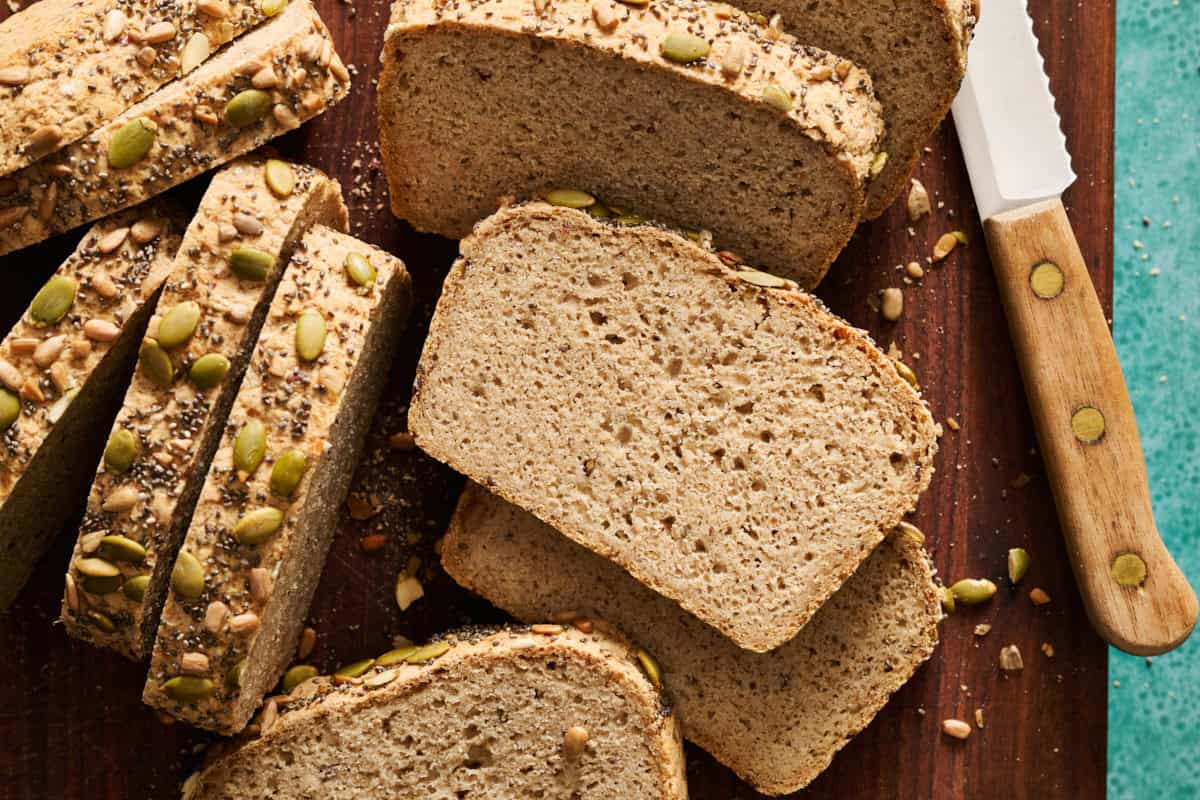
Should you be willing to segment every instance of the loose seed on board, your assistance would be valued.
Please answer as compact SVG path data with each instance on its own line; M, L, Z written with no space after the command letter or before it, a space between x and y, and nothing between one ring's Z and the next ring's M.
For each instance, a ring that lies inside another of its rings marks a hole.
M958 238L952 233L946 233L939 237L933 249L932 258L935 262L944 260L957 246L959 242Z
M901 289L894 287L890 287L883 290L881 297L880 310L884 319L890 322L894 322L898 320L903 312L904 301Z
M957 601L969 605L976 605L988 601L995 595L997 588L993 582L987 579L962 579L951 585L950 590Z
M188 600L198 600L202 595L205 588L205 580L203 568L198 559L187 550L180 550L172 571L171 585L176 594Z
M252 475L264 459L266 448L266 428L260 420L249 420L238 432L233 447L233 462L235 469L246 476Z
M1015 585L1025 576L1029 568L1031 561L1029 554L1024 548L1011 548L1008 552L1007 567L1008 565L1008 573L1011 583Z
M318 358L323 350L326 337L326 323L320 312L314 309L308 309L302 313L296 324L295 335L295 344L297 355L301 360L311 362Z
M307 458L301 450L293 448L286 451L278 457L273 465L269 481L270 489L274 494L285 497L291 497L299 486L305 472L307 464Z
M1031 602L1036 606L1040 606L1045 605L1051 602L1051 598L1044 590L1039 587L1035 587L1029 594Z
M141 117L127 123L115 133L109 143L107 155L109 166L115 169L124 169L134 166L148 155L154 143L157 132L157 126L146 117Z
M269 539L278 530L282 523L283 517L282 511L273 507L262 507L246 514L236 523L232 531L234 537L243 544L252 546L261 544Z
M424 589L419 579L412 575L401 573L398 577L394 587L394 596L398 607L401 611L405 611L417 600L424 596Z
M1023 669L1023 660L1017 645L1009 645L1002 648L999 657L999 664L1001 669L1007 671L1017 671Z
M906 201L906 205L909 221L914 223L931 212L931 205L928 192L922 183L917 178L912 178L910 189Z
M210 353L201 357L194 362L189 371L189 380L198 388L205 390L214 388L222 382L227 374L230 367L230 363L227 357L218 353Z
M971 735L972 729L969 723L956 719L945 719L942 724L942 729L945 734L960 740L965 740Z
M73 279L62 276L53 276L36 294L29 308L29 317L34 322L43 325L53 325L62 320L74 303L77 285Z

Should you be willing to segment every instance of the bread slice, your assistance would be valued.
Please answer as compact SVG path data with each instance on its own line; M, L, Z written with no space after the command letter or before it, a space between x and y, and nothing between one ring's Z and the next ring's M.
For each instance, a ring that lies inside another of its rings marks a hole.
M349 74L333 49L328 31L309 0L291 0L284 11L230 45L187 76L152 94L88 136L0 181L0 255L18 249L151 197L249 151L316 116L344 97L349 88ZM151 129L154 136L144 157L129 167L118 168L108 161L115 138L118 154ZM271 90L252 89L255 77L268 65L273 69L278 84ZM242 95L231 117L225 114L227 103ZM269 101L256 109L250 99ZM237 129L228 120L250 123ZM265 92L260 95L244 95L246 91Z
M185 223L178 208L154 202L97 222L39 293L35 302L0 344L0 404L4 458L0 460L0 562L0 611L7 610L29 577L33 567L64 526L83 495L133 367L135 354L161 287L178 250ZM44 310L51 295L64 291L71 303L59 320Z
M890 697L932 653L937 642L940 605L932 570L918 539L899 531L887 538L791 641L767 654L744 651L669 600L644 587L612 563L564 537L529 514L472 484L467 484L442 546L442 563L454 580L523 620L570 619L586 627L586 620L600 616L620 628L657 657L665 687L672 697L685 735L762 792L777 795L800 790L828 766L836 753L876 715Z
M68 574L61 618L68 633L137 659L149 653L175 557L253 347L286 262L307 229L316 222L345 229L349 223L338 184L310 166L281 164L295 178L291 192L280 198L266 183L268 159L251 155L216 173L188 230L139 352L139 367L127 392L93 483ZM196 384L191 369L203 357L226 359L227 371L217 385ZM232 271L234 253L241 259L252 249L264 259L262 280L244 279ZM177 330L178 316L189 308L199 313L192 336L176 346L161 346L157 341L179 340L178 332L161 330L165 319ZM155 378L156 363L165 375Z
M508 194L524 199L561 186L589 192L610 206L623 207L679 227L711 230L723 247L807 287L815 286L853 233L863 207L864 184L883 126L868 74L853 64L774 32L729 6L684 0L663 0L625 5L604 0L481 0L467 4L422 0L396 1L383 52L378 107L383 162L388 176L392 211L421 230L461 239ZM669 59L661 49L681 58L680 36L701 38L708 55L684 65Z
M196 67L212 51L266 19L259 0L175 0L169 3L153 0L41 0L0 22L0 89L5 97L0 109L0 175L9 174L87 135L166 83Z
M875 93L882 106L886 132L878 150L886 154L875 166L869 185L864 216L870 220L881 215L903 189L926 141L946 115L965 75L968 47L979 11L979 0L781 0L769 3L745 0L743 6L779 12L785 29L808 43L837 53L864 67L872 77Z
M370 797L457 798L541 798L687 800L683 754L676 720L629 644L596 631L589 635L556 626L537 626L535 630L465 631L423 648L409 648L407 662L394 650L358 680L336 683L319 678L303 683L279 713L271 702L263 712L263 736L220 758L184 784L184 800L228 800L244 798L351 800Z
M598 221L579 211L536 204L505 209L477 226L447 278L420 360L408 421L417 446L618 564L750 650L767 651L788 641L912 507L931 477L937 430L926 405L866 335L829 313L820 302L761 272L733 270L685 237L650 226L626 227Z
M411 306L411 281L402 263L384 252L317 225L307 235L283 278L231 413L181 549L202 569L203 591L191 596L174 589L168 593L157 634L143 700L160 710L204 728L228 734L240 731L282 674L293 653L327 553L365 435L389 369L399 331ZM318 360L304 360L297 351L298 319L315 311L327 323L327 335ZM280 512L283 524L264 541L234 533L240 521L266 509ZM346 266L350 254L366 257L376 276L365 289L349 275ZM247 452L255 430L262 434L265 458L250 475L244 470L254 464L233 455ZM284 476L302 478L298 484L282 483Z

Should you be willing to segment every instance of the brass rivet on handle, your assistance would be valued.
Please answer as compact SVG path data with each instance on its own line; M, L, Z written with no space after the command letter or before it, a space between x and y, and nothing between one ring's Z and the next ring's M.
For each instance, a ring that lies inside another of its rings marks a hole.
M1052 262L1048 261L1043 261L1034 265L1030 274L1030 285L1035 295L1043 299L1054 299L1062 293L1065 285L1065 278L1060 267Z
M1071 415L1071 428L1076 438L1082 443L1091 444L1098 442L1105 435L1105 419L1103 413L1094 407L1085 405L1080 407Z
M1111 564L1110 573L1114 580L1120 585L1126 587L1136 587L1144 583L1147 575L1147 568L1143 559L1135 553L1125 553L1116 557Z

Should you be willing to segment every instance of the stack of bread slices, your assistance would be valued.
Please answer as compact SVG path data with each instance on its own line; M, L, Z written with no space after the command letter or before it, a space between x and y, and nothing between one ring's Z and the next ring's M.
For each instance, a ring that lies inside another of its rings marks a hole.
M692 739L760 791L780 795L805 787L935 650L940 597L919 531L904 520L931 481L939 431L910 372L811 295L861 220L879 216L894 200L960 84L977 9L973 0L785 0L771 14L698 0L396 0L382 53L377 120L393 212L420 230L462 239L426 337L407 421L416 446L469 478L441 550L445 571L519 621L501 630L464 630L356 663L327 679L305 664L288 670L364 437L411 304L411 280L400 260L350 236L340 186L318 170L255 149L330 108L349 92L350 76L310 0L42 0L0 24L0 255L88 223L95 223L0 345L0 553L0 610L7 609L74 505L87 501L63 587L61 619L68 634L150 664L144 701L211 732L262 734L188 780L187 797L537 796L686 798L681 738ZM158 195L216 167L194 215Z

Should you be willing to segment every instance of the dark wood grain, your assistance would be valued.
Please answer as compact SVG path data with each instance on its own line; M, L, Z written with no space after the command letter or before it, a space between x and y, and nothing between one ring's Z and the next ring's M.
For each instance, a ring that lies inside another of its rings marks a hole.
M886 344L894 341L914 366L937 418L956 417L962 430L946 430L934 480L916 515L943 578L990 575L1003 588L992 603L948 618L937 655L802 796L806 798L1102 798L1105 784L1106 649L1088 626L1071 576L956 139L948 122L932 140L917 174L937 200L935 213L908 233L902 203L859 232L819 292L832 308ZM357 10L341 0L321 0L320 5L346 59L359 67L355 91L339 108L277 143L284 154L306 160L342 179L358 234L403 256L414 276L420 301L356 479L355 491L380 503L380 513L367 521L345 518L310 617L320 639L312 660L322 669L385 650L397 635L419 639L454 624L502 620L502 615L458 589L437 569L432 547L445 525L461 479L415 452L391 450L386 436L404 429L404 407L427 319L456 245L415 234L388 214L375 143L374 78L387 13L383 0L364 0ZM172 797L210 738L162 721L139 703L144 668L69 639L55 623L71 537L57 540L13 611L0 620L0 796L14 800ZM1114 0L1037 2L1037 27L1079 179L1066 196L1067 207L1102 300L1111 309ZM13 321L75 242L71 235L1 259L0 325ZM883 287L901 285L897 265L927 256L938 234L960 227L973 241L905 292L907 310L898 325L884 323L866 301ZM757 795L694 747L689 750L689 778L694 798L749 798ZM393 576L413 556L421 558L428 596L401 615L391 598ZM1033 568L1017 592L1003 579L1006 549L1024 545L1033 555ZM944 717L970 718L982 707L986 726L963 743L939 733ZM1021 673L1001 674L995 661L1002 645L1018 644L1027 665ZM1026 595L1034 585L1046 589L1054 602L1036 610ZM385 533L385 548L364 554L360 536ZM993 625L986 638L972 635L979 623ZM1054 647L1053 659L1040 652L1043 642Z

